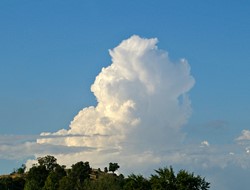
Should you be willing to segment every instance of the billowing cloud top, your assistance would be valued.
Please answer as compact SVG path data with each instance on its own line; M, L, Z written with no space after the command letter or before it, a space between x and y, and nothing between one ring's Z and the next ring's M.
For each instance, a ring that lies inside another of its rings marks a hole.
M158 49L157 45L157 38L145 39L135 35L121 42L122 43L109 52L112 58L112 64L100 72L91 88L97 100L97 106L85 108L78 113L71 123L68 130L64 129L54 133L43 133L44 138L37 139L37 143L42 144L47 144L95 148L95 152L85 152L79 153L86 159L95 162L96 158L96 154L101 154L109 150L114 151L116 155L126 152L135 153L149 151L154 151L163 145L169 146L177 141L180 141L182 135L179 131L180 127L186 123L191 113L190 102L187 93L194 84L194 79L190 73L190 67L186 60L182 59L175 63L171 62L166 52Z
M62 129L54 133L45 132L38 136L26 136L12 137L0 136L1 142L0 149L1 153L0 158L5 159L15 159L26 158L31 156L40 157L48 154L53 155L57 158L59 163L69 166L79 161L89 161L92 167L103 168L110 162L118 162L121 167L122 173L127 174L134 172L144 173L150 173L159 166L168 165L178 165L186 169L195 168L201 171L205 169L215 189L236 189L231 187L230 181L244 181L249 174L250 162L250 130L243 130L241 135L230 144L216 144L208 139L201 142L194 139L190 141L187 133L185 141L181 143L184 138L182 127L188 120L191 114L191 105L187 94L194 85L194 79L190 73L190 67L185 59L173 62L169 59L167 52L157 49L157 39L144 39L138 36L132 36L110 51L112 62L107 68L103 68L90 88L97 100L97 105L82 109L74 118L68 129ZM28 160L26 164L28 168L36 160ZM234 175L230 176L230 169ZM222 179L226 178L226 184ZM244 171L248 171L246 176ZM239 170L236 174L235 169Z

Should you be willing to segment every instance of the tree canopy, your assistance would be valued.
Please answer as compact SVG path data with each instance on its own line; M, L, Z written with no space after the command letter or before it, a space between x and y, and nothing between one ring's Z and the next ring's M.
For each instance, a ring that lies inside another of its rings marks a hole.
M96 169L91 168L89 162L85 162L81 161L74 164L69 168L66 167L57 163L57 159L53 156L47 155L47 156L38 158L38 163L32 166L29 171L25 172L22 170L26 168L23 164L21 168L6 176L0 176L0 189L3 190L56 190L107 190L105 189L114 190L208 190L210 187L210 183L205 180L205 178L185 170L179 170L176 175L172 166L156 169L154 174L147 178L142 175L131 174L126 177L122 174L118 175L114 172L121 167L116 163L110 162L108 168L111 173L107 172L107 166L103 172L100 168Z
M119 167L118 163L114 163L110 162L109 165L109 171L113 172L113 173L117 170L118 170L120 166Z

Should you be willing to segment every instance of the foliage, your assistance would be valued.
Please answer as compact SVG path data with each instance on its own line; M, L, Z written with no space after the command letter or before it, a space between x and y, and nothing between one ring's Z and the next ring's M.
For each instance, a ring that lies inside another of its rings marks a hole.
M31 180L27 180L25 184L24 190L41 190L42 188L41 186L40 188L38 182L32 179Z
M154 171L158 174L152 175L150 180L152 185L152 189L155 190L163 190L167 189L176 190L176 178L172 167L169 168L165 167L164 169L160 168L157 170Z
M198 176L194 176L194 175L192 172L191 174L184 170L181 170L177 175L177 184L178 190L197 190L195 189L205 190L209 189L209 183L205 181L205 178L201 178L198 174Z
M75 184L73 180L67 176L65 176L59 181L59 185L58 190L74 190L75 186Z
M57 159L53 156L48 155L44 157L39 157L38 160L39 165L41 166L45 166L46 168L46 170L51 171L58 165L57 163Z
M113 172L113 173L117 170L118 170L120 166L119 167L118 163L111 163L110 161L109 166L109 171Z
M25 173L26 165L24 164L21 165L23 166L19 167L21 168L15 169L14 170L11 174L24 174Z
M108 168L106 166L104 169L105 174L106 173L108 172Z
M47 155L47 156L38 158L38 164L33 166L28 172L24 173L25 165L24 165L9 176L0 176L0 190L53 190L120 190L207 190L210 188L210 184L205 179L198 175L197 176L185 170L180 170L176 175L172 167L166 167L155 170L155 174L151 175L148 179L140 175L132 174L125 178L122 174L118 175L114 173L120 166L116 163L109 162L109 171L113 172L108 174L108 169L106 166L103 172L101 169L92 169L89 164L90 163L81 161L74 164L68 169L61 165L57 164L57 160L55 157Z
M65 176L66 176L65 166L63 166L57 165L53 171L51 171L47 178L45 182L45 186L44 186L43 190L57 190L59 187L59 181Z
M48 155L44 157L39 157L38 160L39 165L34 165L29 171L27 175L27 177L25 185L24 190L40 190L45 189L52 183L51 179L52 181L51 177L47 180L47 178L50 174L53 175L53 172L57 171L54 169L59 166L56 161L57 160L55 157ZM45 186L45 182L47 182L47 183Z
M36 166L35 164L29 171L27 175L27 177L24 190L38 190L42 189L45 183L47 177L49 173L45 166L43 165Z
M139 175L131 174L131 176L130 174L126 180L125 187L124 185L124 190L149 190L151 189L150 182L145 178L141 175Z
M72 167L71 171L69 175L72 179L76 180L76 182L80 182L82 184L84 180L89 178L89 173L90 175L91 169L89 163L90 162L85 162L79 161L81 162L77 162L77 163L72 165Z
M90 180L85 183L85 188L83 189L90 190L107 190L105 189L112 190L117 190L121 189L122 185L122 183L123 179L119 178L119 176L107 174L105 175L103 175L98 179L94 181L92 180L91 182Z
M24 186L25 180L22 178L18 177L14 178L10 177L2 177L4 178L0 178L0 189L3 190L10 190L8 189L15 190L20 190L24 188Z
M162 169L155 170L157 174L151 176L150 182L153 190L163 190L167 189L172 190L208 190L211 184L207 182L206 183L205 178L201 178L199 175L197 176L184 170L180 170L176 177L175 175L172 167L168 168L166 167Z

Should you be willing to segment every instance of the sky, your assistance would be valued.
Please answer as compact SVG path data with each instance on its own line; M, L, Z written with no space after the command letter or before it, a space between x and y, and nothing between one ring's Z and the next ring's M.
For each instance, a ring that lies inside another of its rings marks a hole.
M55 155L60 163L69 165L80 160L90 161L91 166L104 168L109 162L118 162L121 167L119 171L129 174L133 172L148 175L158 168L172 165L174 169L186 169L206 177L207 181L211 182L211 190L219 190L247 189L250 164L250 85L250 48L250 2L243 0L230 2L221 0L201 1L196 0L186 1L138 1L109 1L27 0L2 0L0 4L0 167L0 173L9 173L23 164L31 165L37 157L49 154Z

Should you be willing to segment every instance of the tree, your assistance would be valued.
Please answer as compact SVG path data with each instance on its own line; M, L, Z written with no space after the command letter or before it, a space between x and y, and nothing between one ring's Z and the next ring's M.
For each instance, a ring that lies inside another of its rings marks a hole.
M34 165L29 171L27 175L27 177L24 190L41 190L43 187L45 183L46 179L48 176L49 172L44 165L38 165L40 166Z
M123 183L122 183L124 179L120 176L109 174L105 174L101 176L97 179L95 180L86 180L82 189L87 190L121 190L123 185Z
M77 190L93 190L91 189L100 190L106 189L113 190L208 190L210 187L210 183L200 176L189 172L185 170L180 170L176 176L172 167L158 168L155 172L149 179L145 178L141 175L130 174L126 179L122 174L118 175L114 173L120 166L116 163L109 163L109 171L113 172L108 174L108 169L106 166L103 173L100 169L96 170L92 170L88 162L78 162L69 169L65 169L65 166L61 166L56 163L56 158L49 156L38 158L38 164L35 164L28 172L24 173L25 165L18 169L10 175L0 176L0 190Z
M24 174L26 167L25 163L24 165L23 163L22 166L20 168L16 169L15 168L13 173L10 174Z
M79 161L81 162L77 162L77 163L72 165L72 170L71 168L70 176L79 181L82 183L84 180L89 178L89 173L90 175L91 169L89 163L90 162L85 162Z
M105 174L106 173L108 173L108 170L106 166L104 169Z
M166 167L162 169L155 170L157 174L156 175L152 175L150 180L152 188L152 190L179 190L208 190L210 187L210 183L206 182L205 178L201 178L199 175L197 176L184 170L180 170L176 177L172 168L173 167L168 168Z
M56 167L60 167L59 166L57 163L57 159L53 156L48 155L44 157L40 157L36 160L38 160L38 165L34 165L28 172L24 190L40 190L44 187L45 183L46 180L50 173L55 170Z
M199 175L195 177L193 173L188 173L188 172L184 170L180 170L178 174L177 175L177 186L178 190L197 190L197 189L201 190L205 190L209 189L210 185L209 183L205 181L205 178L201 178Z
M65 176L66 176L65 166L63 166L57 165L53 171L51 171L46 180L45 183L43 190L57 190L59 187L59 181Z
M139 175L131 174L131 176L130 174L126 180L124 187L124 190L151 190L150 182L141 175Z
M58 190L74 190L75 188L75 183L73 179L68 176L64 176L59 182L59 185Z
M27 181L26 182L24 188L24 190L41 190L42 188L41 186L40 188L38 182L32 179Z
M69 170L68 175L63 177L60 181L59 184L59 190L68 190L81 189L85 180L89 179L90 176L89 175L91 171L91 169L89 163L90 162L84 162L80 161L75 164L72 165L71 170Z
M157 170L154 171L158 174L154 175L152 175L150 180L152 185L152 189L155 190L166 190L164 189L176 190L176 178L172 167L169 168L165 167L164 169L160 168Z
M121 167L117 164L119 163L111 163L110 161L109 166L109 171L113 172L113 173L117 170L119 169L117 168Z
M13 184L12 179L11 177L3 177L5 178L0 178L0 184L1 190L5 190L12 189Z
M52 171L58 164L57 165L57 160L54 156L48 155L44 157L40 157L37 159L40 166L45 166L48 171Z
M17 173L20 174L24 174L24 173L26 169L26 165L24 164L23 163L21 167L17 169Z
M23 190L24 189L25 181L24 177L16 177L12 179L12 183L13 185L11 189L12 190Z

